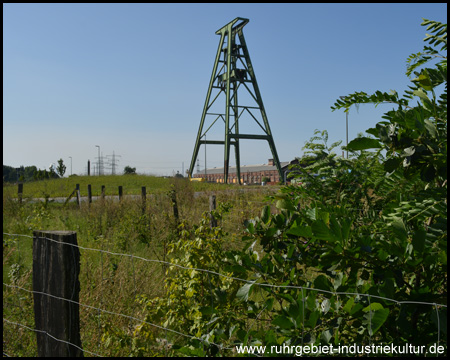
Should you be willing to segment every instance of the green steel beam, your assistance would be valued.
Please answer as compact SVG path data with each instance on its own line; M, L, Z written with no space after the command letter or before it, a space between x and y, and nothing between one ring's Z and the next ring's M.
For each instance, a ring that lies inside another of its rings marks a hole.
M231 64L231 53L234 37L229 35L232 33L232 27L235 23L237 19L233 20L233 21L226 25L225 29L222 27L222 36L228 35L227 40L226 63L226 91L225 124L225 142L224 165L224 182L228 184L229 162L230 147L229 130L229 116L230 94L230 86Z
M218 61L222 52L222 48L225 37L221 35L221 37L216 55L215 63L214 64L209 86L208 88L207 95L204 106L200 126L198 132L195 146L194 151L189 170L189 176L192 177L196 159L198 155L200 144L200 140L202 136L202 131L205 119L206 114L209 107L208 106L211 94L213 84L216 78L216 73L218 65Z
M230 145L234 146L235 151L237 175L240 184L240 154L239 139L267 140L273 156L274 161L281 179L283 179L279 160L255 75L243 33L243 28L250 20L238 17L218 30L216 34L221 36L206 98L189 171L189 175L192 176L200 145L224 145L224 182L228 183L230 150ZM263 131L263 135L239 133L239 120L245 109ZM206 134L220 117L225 122L225 140L206 140ZM241 82L258 106L243 106L238 103L238 91ZM222 114L207 112L223 92L225 96L225 108ZM207 114L218 116L204 133L203 128ZM249 109L260 109L263 126ZM212 89L219 89L218 94L211 100ZM245 69L238 69L237 60L243 65ZM253 93L249 87L245 83L251 83L253 87ZM219 62L223 64L219 70ZM244 54L239 53L241 48ZM237 36L240 41L236 43ZM246 79L249 74L250 80ZM223 60L220 59L223 53Z
M231 133L230 138L237 139L254 139L254 140L258 139L265 140L269 140L271 137L268 135L247 134L232 134Z
M283 181L283 179L280 162L278 156L271 132L269 124L264 106L258 85L256 79L250 57L242 31L241 30L238 34L242 47L247 64L248 71L250 74L254 90L257 98L257 102L260 107L261 114L263 119L266 130L265 131L269 137L269 145L273 156L274 162L278 170L281 181Z

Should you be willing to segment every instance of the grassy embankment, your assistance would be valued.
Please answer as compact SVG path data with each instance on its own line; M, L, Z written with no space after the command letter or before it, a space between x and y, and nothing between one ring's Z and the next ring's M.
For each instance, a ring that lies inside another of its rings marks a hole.
M23 194L24 198L68 197L76 187L76 184L80 184L80 191L82 195L87 195L87 187L89 183L92 187L92 195L97 196L101 194L101 186L105 186L106 195L118 195L118 186L123 186L123 195L140 195L142 186L146 187L148 193L162 193L169 190L171 182L169 178L156 177L144 175L112 175L110 176L76 176L67 178L43 180L39 181L25 183L23 187ZM215 184L200 182L191 182L191 186L194 191L214 191L235 188L235 185ZM3 189L4 196L17 197L17 185L9 184L4 184Z

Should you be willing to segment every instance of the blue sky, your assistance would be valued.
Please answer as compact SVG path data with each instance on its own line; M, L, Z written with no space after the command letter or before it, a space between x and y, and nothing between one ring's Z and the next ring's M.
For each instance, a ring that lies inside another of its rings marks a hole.
M72 156L72 173L85 173L88 159L93 164L98 156L98 145L103 156L118 154L118 172L128 165L136 168L139 173L170 175L189 167L220 37L214 32L238 16L251 21L244 27L244 34L280 160L289 161L301 155L304 143L312 137L315 129L328 130L330 143L341 140L345 143L345 114L341 111L332 112L330 108L338 97L357 91L367 92L396 90L402 94L409 83L405 73L407 56L423 49L426 29L420 25L422 17L447 23L447 4L268 4L3 4L3 164L16 167L34 165L42 169L62 158L69 169ZM375 125L392 106L365 105L349 111L349 139ZM265 164L272 157L266 141L244 140L241 144L241 165ZM223 147L210 145L206 150L207 167L223 166ZM205 163L204 146L199 155L201 169Z

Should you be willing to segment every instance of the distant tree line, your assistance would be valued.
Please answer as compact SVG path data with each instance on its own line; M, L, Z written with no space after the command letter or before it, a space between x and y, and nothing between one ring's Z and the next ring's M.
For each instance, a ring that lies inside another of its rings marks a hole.
M5 165L3 165L3 182L13 183L18 182L27 182L47 179L56 178L60 178L53 168L43 170L39 169L35 166L26 166L28 167L21 166L17 168Z

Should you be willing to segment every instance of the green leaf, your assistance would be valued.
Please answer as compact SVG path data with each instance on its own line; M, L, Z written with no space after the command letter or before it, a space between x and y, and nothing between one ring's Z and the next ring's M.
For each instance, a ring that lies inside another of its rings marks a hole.
M379 310L368 312L365 316L364 314L365 321L363 321L363 323L368 324L370 324L369 331L369 335L373 336L380 328L385 322L387 319L389 314L389 310L388 308L384 308Z
M317 321L319 318L320 314L318 310L312 312L311 313L305 324L307 326L311 328L314 328L316 325Z
M277 340L275 332L272 330L268 330L270 331L267 331L264 338L265 340L265 345L278 345L277 342Z
M426 93L426 91L425 93L422 89L418 89L413 92L413 95L415 95L419 97L423 100L428 101L430 101Z
M365 132L371 135L378 137L379 131L377 128L370 128L365 131Z
M267 224L269 220L270 216L270 207L267 205L265 205L262 210L261 215L261 219L263 222L263 223Z
M250 234L254 234L255 230L254 225L252 222L249 222L247 225L247 230Z
M407 237L407 231L404 223L403 220L398 218L399 219L394 220L391 225L392 225L393 231L401 241L406 241Z
M281 199L276 202L276 207L279 209L284 209L292 211L295 211L295 207L293 205L289 200L285 199Z
M290 272L290 276L289 277L291 281L294 281L295 279L295 275L297 272L297 271L296 267L293 267Z
M365 312L374 311L378 310L383 309L383 306L379 303L375 303L371 303L371 304L362 310Z
M420 254L422 254L424 250L425 246L425 242L426 232L423 230L417 230L413 235L412 240L413 250Z
M278 326L283 329L290 329L294 327L294 325L291 320L287 317L283 315L281 315L277 317L271 323L277 326Z
M362 310L363 306L361 303L357 303L353 306L352 307L350 311L350 315L353 316L358 315L358 313Z
M325 223L321 220L316 220L312 225L312 232L316 238L325 240L332 241L334 240L333 235L330 230Z
M384 169L387 173L391 173L397 169L402 161L404 161L400 158L391 158L384 162Z
M292 256L296 248L297 247L293 244L291 244L288 248L287 254L287 258L289 259L293 257Z
M337 242L338 240L340 244L343 244L344 236L343 232L344 230L347 234L350 227L346 226L342 226L340 222L339 223L335 216L330 217L330 230L333 235L334 238ZM342 222L345 223L345 221Z
M374 148L381 148L382 146L378 140L376 139L369 138L365 137L360 137L350 141L347 147L348 150L353 151L360 150L364 150Z
M184 346L184 347L177 349L175 348L176 351L188 356L191 357L195 356L196 357L203 357L206 355L202 348L195 348L193 349L187 346Z
M421 74L417 79L417 80L423 89L429 91L433 89L433 86L431 81L428 75L424 74Z
M434 138L438 137L437 136L437 130L435 124L431 121L427 119L425 121L424 119L425 127L430 135Z
M192 288L188 288L186 291L186 295L188 298L193 296L195 292L196 291Z
M299 308L296 302L295 303L291 303L287 309L287 313L288 313L290 317L294 319L298 317L300 314Z
M331 304L329 299L324 299L321 304L321 311L325 314L330 310Z
M266 309L269 311L272 310L274 302L274 298L268 298L265 302Z
M315 288L328 291L332 291L333 287L331 283L326 276L322 275L319 275L314 281L314 286Z
M321 334L321 340L326 344L328 344L330 341L333 335L333 331L330 329L326 329L328 330L324 330Z
M279 293L278 295L277 293L277 296L282 298L286 300L290 303L296 303L296 301L291 295L286 293L287 294L283 293Z
M289 235L293 235L295 236L308 238L312 237L312 230L310 226L301 226L303 225L298 226L294 224L286 233Z
M414 95L418 96L421 100L422 104L423 104L424 108L431 111L433 107L433 104L428 97L426 93L422 89L418 89L414 91L413 94Z
M198 310L203 314L201 315L211 315L217 312L213 307L202 307Z
M403 150L402 156L412 156L415 152L415 148L416 147L412 146L404 149Z
M343 272L338 272L335 277L334 279L333 286L336 291L345 281L346 279L346 277Z
M308 219L312 220L316 220L318 216L317 213L318 213L317 208L308 208L306 211L306 215Z
M316 298L317 292L315 291L311 291L307 297L306 302L306 308L311 311L314 311L316 308Z
M242 329L238 329L236 334L239 340L243 343L245 342L245 338L247 334L247 332L246 331Z
M378 291L380 296L387 298L393 298L395 293L395 289L394 280L391 278L387 278L383 281L385 282L379 286Z
M237 291L236 296L236 297L242 301L247 301L253 287L254 283L247 283L244 285Z

